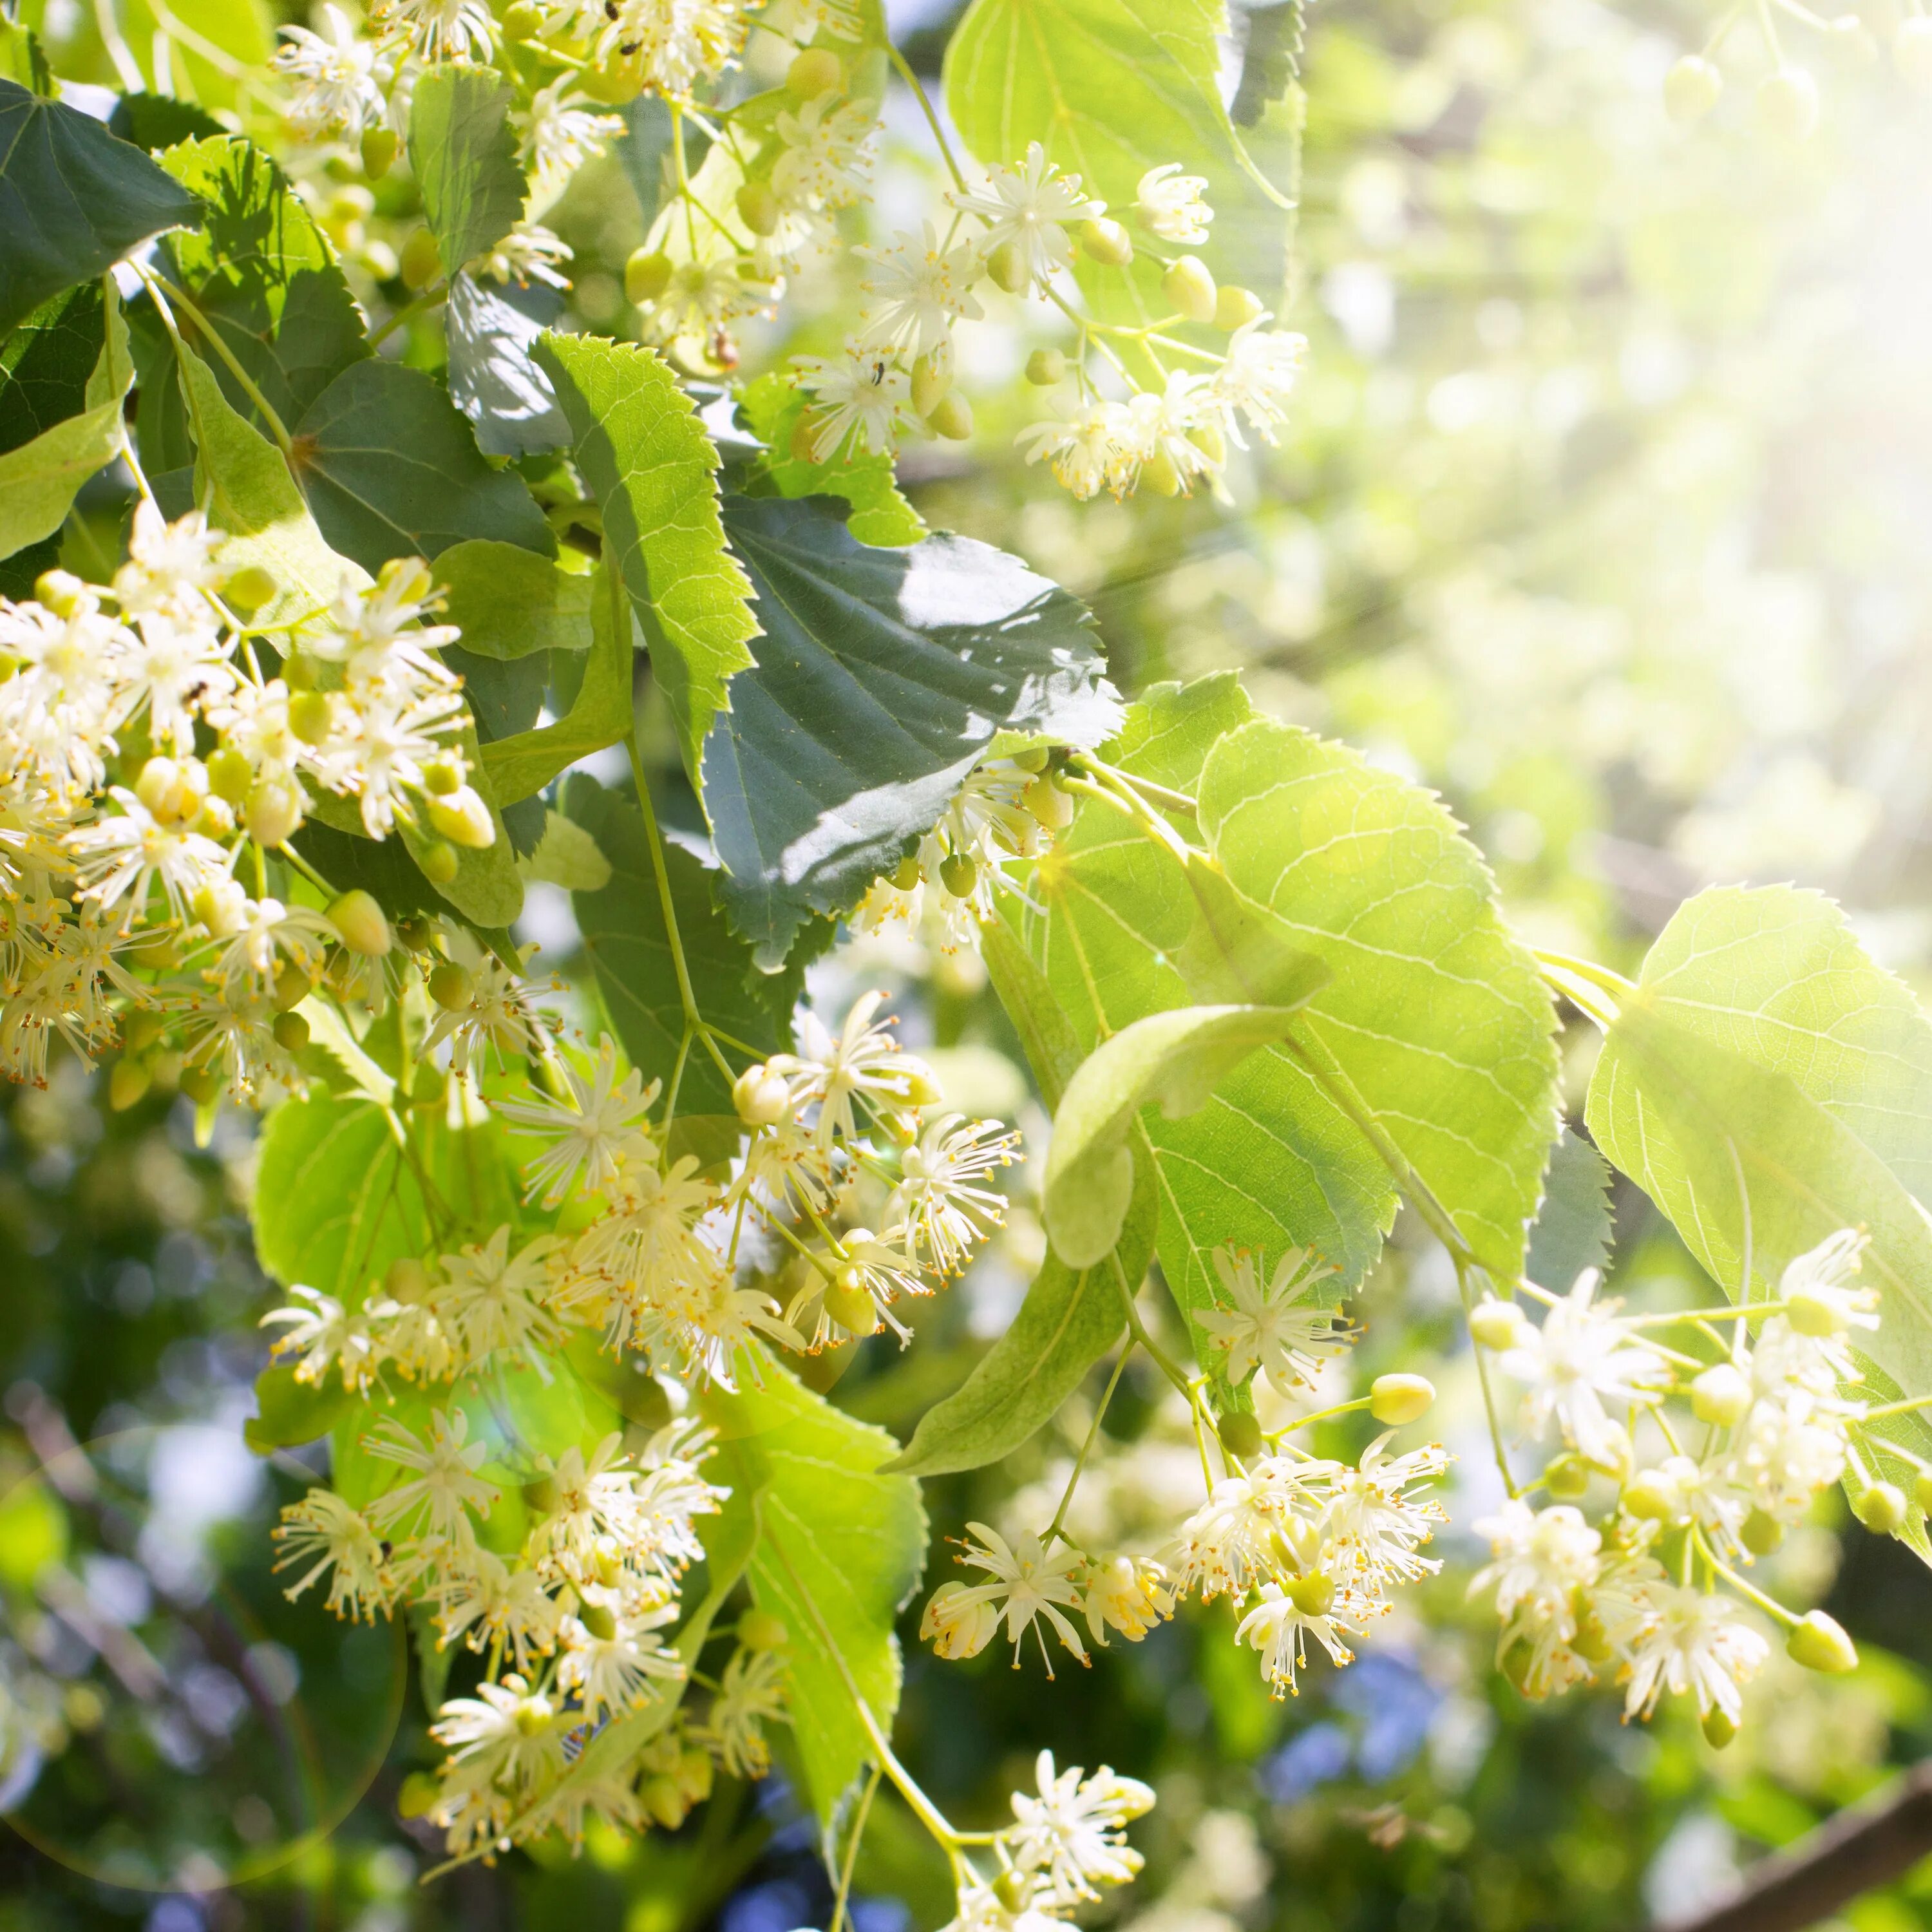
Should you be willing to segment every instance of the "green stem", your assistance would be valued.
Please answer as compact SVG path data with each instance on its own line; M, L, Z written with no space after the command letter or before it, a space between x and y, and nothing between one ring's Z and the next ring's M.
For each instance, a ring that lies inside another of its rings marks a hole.
M221 337L186 292L149 269L136 263L136 272L154 296L163 292L192 320L202 338L221 359L248 400L262 416L286 460L292 458L292 440L280 418Z
M1041 1539L1042 1544L1062 1534L1064 1522L1084 1468L1097 1440L1104 1417L1136 1342L1131 1336L1126 1346L1122 1349L1106 1387L1061 1497L1054 1518Z
M830 1920L829 1932L841 1932L842 1924L846 1922L848 1902L860 1847L869 1816L869 1812L884 1775L883 1767L874 1766L857 1808L850 1842L840 1870L833 1910Z
M1130 1336L1164 1372L1172 1384L1194 1406L1195 1396L1192 1383L1150 1335L1141 1317L1117 1252L1109 1255L1107 1263L1120 1298L1126 1322Z
M1712 1572L1778 1622L1788 1628L1795 1628L1802 1619L1752 1584L1719 1559L1706 1540L1701 1528L1694 1528L1691 1539L1702 1558L1708 1564Z
M371 347L379 346L388 337L426 310L446 300L448 292L447 284L440 282L424 290L395 312L368 338Z
M896 46L887 43L886 50L894 69L913 92L933 134L946 165L959 193L968 193L967 183L955 158L942 125L920 79Z

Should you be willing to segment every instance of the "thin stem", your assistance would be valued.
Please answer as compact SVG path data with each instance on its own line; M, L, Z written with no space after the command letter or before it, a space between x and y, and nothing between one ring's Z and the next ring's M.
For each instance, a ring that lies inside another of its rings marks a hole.
M1898 1414L1914 1412L1932 1406L1932 1394L1917 1398L1906 1399L1868 1408L1859 1419L1861 1424ZM1899 1453L1906 1453L1896 1449L1896 1446L1888 1443L1887 1448Z
M1514 1498L1521 1493L1510 1468L1489 1373L1486 1349L1478 1346L1474 1351L1480 1388L1494 1457L1508 1496ZM1459 1262L1456 1268L1459 1295L1465 1307L1466 1319L1472 1310L1474 1297L1468 1269Z
M833 1910L829 1923L829 1932L841 1932L842 1923L846 1921L850 1890L860 1844L868 1820L870 1810L884 1775L883 1767L875 1766L857 1807L850 1839L838 1878Z
M446 282L437 282L398 309L368 338L371 347L379 346L389 336L427 309L446 300L449 290Z
M1192 1383L1153 1338L1142 1319L1135 1302L1134 1294L1115 1252L1108 1256L1108 1264L1120 1294L1127 1327L1133 1341L1142 1348L1166 1375L1173 1385L1193 1404L1194 1392Z
M955 158L942 125L920 79L897 47L887 42L886 51L895 70L913 91L939 148L941 155L958 191L963 194L968 192L967 183Z
M1122 1350L1106 1387L1061 1497L1054 1518L1041 1539L1042 1544L1062 1534L1064 1520L1084 1468L1098 1438L1105 1414L1135 1345L1132 1337Z
M1802 1618L1761 1591L1719 1559L1709 1546L1700 1528L1693 1527L1692 1538L1701 1557L1709 1566L1713 1573L1768 1614L1786 1627L1796 1627Z
M1081 753L1070 759L1069 764L1126 787L1147 801L1191 818L1197 816L1197 802L1191 796L1102 761L1090 754Z
M1364 1410L1370 1407L1373 1396L1364 1396L1304 1415L1268 1435L1267 1440L1274 1443L1292 1432L1342 1415Z
M97 28L104 46L126 92L136 94L146 92L146 82L138 62L121 32L112 0L94 0L94 10Z
M214 329L189 296L172 283L137 262L135 268L154 296L164 291L168 298L180 307L227 368L246 397L261 415L285 458L292 458L292 441L284 424L218 332Z
M278 848L279 855L332 902L338 896L334 888L292 844L285 842Z

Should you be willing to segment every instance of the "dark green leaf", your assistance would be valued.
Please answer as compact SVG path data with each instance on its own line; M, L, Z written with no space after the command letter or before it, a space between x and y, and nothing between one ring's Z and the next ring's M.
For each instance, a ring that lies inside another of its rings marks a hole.
M332 545L373 572L389 558L418 555L431 558L464 538L488 538L518 544L548 557L555 553L554 538L524 482L514 472L494 469L478 451L469 424L435 380L420 371L374 358L351 364L328 386L296 427L296 461L316 520Z
M172 236L162 244L169 274L185 290L286 427L292 428L334 378L353 363L372 356L361 315L330 245L274 162L260 148L239 136L218 136L177 146L161 158L164 166L203 202L206 216L200 232ZM218 354L206 352L232 407L262 428L251 402Z
M717 497L718 452L664 359L653 351L595 338L547 335L536 345L536 361L552 380L574 436L577 465L602 508L604 537L650 643L653 672L670 706L687 772L701 790L700 754L715 716L730 707L726 683L754 662L747 644L757 632L746 573L726 547Z
M296 1381L292 1366L278 1366L263 1370L254 1384L258 1413L244 1421L243 1431L247 1445L257 1454L266 1455L278 1449L299 1446L328 1435L351 1409L361 1406L362 1396L344 1387L338 1376L319 1387Z
M1592 1144L1565 1128L1552 1151L1545 1181L1544 1198L1530 1234L1522 1272L1528 1280L1559 1292L1565 1292L1582 1270L1606 1265L1613 1233L1607 1194L1610 1177L1607 1165Z
M0 80L0 330L10 328L62 290L98 276L156 232L199 222L200 204L144 154L76 109L40 98L10 80Z
M447 272L452 274L494 247L521 218L527 188L516 158L516 136L509 118L514 100L514 90L490 68L447 63L430 68L418 80L411 99L407 148L411 168L420 186L426 216Z
M635 806L580 774L568 783L563 799L565 814L590 833L613 869L604 889L574 896L577 919L612 1025L633 1062L652 1077L670 1078L682 1037L684 1016L644 824ZM667 844L664 854L679 931L692 982L706 1019L764 1054L788 1043L790 1004L798 991L796 979L758 974L745 944L731 932L712 898L712 874L682 848ZM723 1115L733 1113L728 1084L702 1049L694 1048L686 1064L678 1111Z
M531 358L534 344L562 311L562 297L544 284L506 286L459 272L453 279L445 312L452 398L474 424L479 446L488 455L517 455L558 448L572 441L571 430L549 378Z
M592 575L573 574L520 544L474 538L452 545L437 557L434 575L447 596L445 620L461 628L463 650L474 655L506 661L553 650L586 651L591 644Z
M939 532L907 549L872 549L852 538L837 504L823 497L800 500L731 499L725 527L753 582L760 624L756 668L734 680L731 713L714 724L704 752L706 799L728 880L727 906L765 964L782 959L797 928L812 912L839 913L857 902L875 875L896 864L908 839L932 828L963 778L1003 730L1037 734L1090 748L1114 730L1120 715L1084 605L1016 558L972 539Z
M167 95L142 92L124 94L117 102L106 123L111 132L132 145L152 152L172 147L180 142L221 136L226 131L214 117L191 102Z
M877 546L900 546L916 542L926 534L926 525L897 488L892 459L885 454L851 454L826 464L814 463L793 454L792 436L809 399L804 391L782 374L774 371L749 384L739 402L739 412L765 447L758 476L788 500L823 494L838 496L853 506L847 527L860 542Z
M101 284L90 280L48 301L0 341L0 454L21 446L57 423L79 413L84 405L85 392L106 339Z
M549 686L549 662L545 656L536 655L508 661L478 656L458 646L447 646L439 652L444 662L464 680L464 694L477 728L479 742L485 746L530 730L536 724Z

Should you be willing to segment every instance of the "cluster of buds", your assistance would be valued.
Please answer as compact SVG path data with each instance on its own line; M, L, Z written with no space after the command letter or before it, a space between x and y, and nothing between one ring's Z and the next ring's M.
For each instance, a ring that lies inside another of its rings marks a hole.
M1501 1625L1498 1659L1526 1694L1538 1697L1604 1676L1625 1684L1627 1714L1648 1717L1664 1693L1694 1697L1708 1738L1721 1746L1736 1732L1745 1684L1769 1654L1762 1619L1784 1628L1789 1654L1807 1667L1836 1672L1854 1667L1856 1652L1845 1632L1822 1611L1795 1614L1739 1574L1776 1550L1824 1489L1846 1480L1860 1520L1882 1532L1902 1530L1913 1503L1886 1468L1910 1472L1918 1508L1932 1502L1932 1473L1903 1448L1866 1432L1871 1412L1852 1392L1858 1378L1850 1337L1876 1328L1876 1294L1856 1281L1867 1238L1845 1229L1789 1262L1774 1299L1682 1315L1626 1316L1598 1297L1594 1270L1561 1298L1524 1285L1546 1308L1538 1325L1515 1302L1486 1299L1472 1313L1472 1334L1522 1390L1522 1423L1534 1432L1554 1424L1565 1444L1537 1484L1551 1500L1540 1508L1520 1495L1475 1527L1490 1540L1494 1559L1473 1587L1493 1592ZM1607 1500L1593 1522L1582 1507L1595 1493ZM1686 1347L1667 1346L1657 1331L1675 1329Z

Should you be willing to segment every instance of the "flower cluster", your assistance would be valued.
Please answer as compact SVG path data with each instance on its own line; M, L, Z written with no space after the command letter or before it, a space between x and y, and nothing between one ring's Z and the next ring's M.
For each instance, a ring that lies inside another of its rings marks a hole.
M136 508L127 560L105 586L50 570L28 602L0 601L0 646L12 669L0 691L0 894L5 921L0 1064L13 1078L44 1080L49 1042L58 1033L86 1060L124 1038L129 1051L114 1098L128 1105L163 1060L196 1100L261 1099L291 1082L308 1024L290 1011L327 977L344 994L364 986L376 944L360 892L309 904L318 883L286 844L322 794L350 803L371 838L410 825L430 876L454 877L458 849L494 842L492 817L469 778L458 738L467 720L459 680L436 655L456 630L423 622L435 609L427 567L415 560L387 565L375 584L346 583L276 668L242 617L276 594L259 567L226 564L223 536L196 512L171 524L146 501Z
M1476 1528L1490 1540L1493 1559L1472 1587L1495 1594L1500 1660L1526 1694L1539 1697L1601 1676L1625 1684L1627 1715L1648 1717L1664 1694L1692 1696L1713 1742L1727 1742L1742 1715L1742 1689L1769 1654L1758 1612L1786 1627L1791 1654L1814 1668L1845 1670L1856 1660L1848 1637L1821 1612L1796 1616L1738 1573L1775 1550L1823 1489L1850 1477L1856 1511L1870 1528L1898 1530L1911 1507L1880 1456L1915 1466L1922 1507L1932 1480L1905 1449L1866 1436L1867 1406L1848 1393L1858 1378L1848 1337L1876 1326L1876 1294L1856 1281L1867 1238L1845 1229L1790 1262L1774 1300L1683 1316L1629 1317L1598 1297L1594 1270L1560 1298L1525 1284L1547 1306L1540 1326L1513 1302L1487 1299L1472 1315L1472 1332L1522 1392L1522 1423L1533 1434L1554 1425L1565 1446L1543 1472L1544 1508L1516 1495ZM1684 1330L1700 1355L1667 1346L1653 1331L1665 1325ZM1580 1506L1595 1489L1610 1500L1593 1523Z
M1222 1473L1212 1472L1198 1383L1184 1386L1194 1413L1206 1496L1156 1553L1090 1553L1063 1528L1081 1470L1077 1466L1048 1532L1011 1538L975 1522L959 1561L986 1580L943 1583L927 1604L921 1630L943 1657L974 1655L1003 1630L1015 1648L1032 1632L1051 1672L1046 1631L1084 1664L1088 1654L1076 1618L1095 1643L1106 1644L1110 1631L1138 1642L1191 1592L1208 1601L1225 1594L1238 1606L1237 1639L1258 1652L1263 1673L1276 1695L1293 1693L1311 1634L1338 1666L1353 1660L1348 1642L1389 1608L1390 1590L1434 1573L1439 1563L1419 1553L1444 1512L1416 1492L1443 1474L1449 1459L1437 1444L1390 1456L1385 1432L1352 1463L1316 1456L1282 1439L1300 1423L1267 1435L1250 1410L1229 1406L1214 1434ZM1263 1286L1253 1256L1226 1248L1214 1256L1216 1271L1233 1304L1202 1312L1231 1388L1244 1386L1259 1366L1276 1390L1307 1391L1322 1362L1347 1346L1333 1312L1311 1300L1311 1292L1333 1271L1302 1249L1287 1250ZM1425 1413L1434 1391L1420 1376L1378 1377L1370 1395L1320 1414L1364 1409L1394 1428Z

